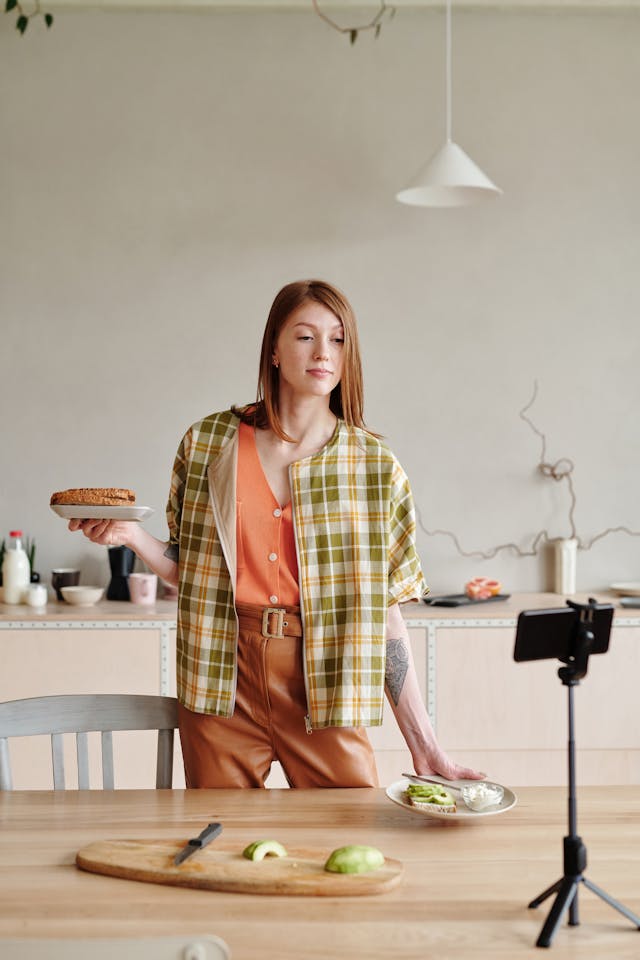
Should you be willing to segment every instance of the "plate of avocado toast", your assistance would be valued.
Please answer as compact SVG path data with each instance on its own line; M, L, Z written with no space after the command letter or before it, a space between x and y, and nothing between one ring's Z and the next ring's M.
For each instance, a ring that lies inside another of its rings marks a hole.
M447 789L447 782L443 780L442 784L418 784L404 778L389 785L386 789L386 794L389 799L414 814L455 822L469 823L479 818L503 813L515 806L517 799L516 795L506 787L499 803L477 810L469 808L458 795ZM459 788L465 784L478 783L483 781L457 781L451 785Z

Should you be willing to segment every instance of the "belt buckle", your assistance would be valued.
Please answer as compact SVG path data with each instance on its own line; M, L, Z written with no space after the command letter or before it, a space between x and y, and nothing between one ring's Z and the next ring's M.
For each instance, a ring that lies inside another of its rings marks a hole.
M262 636L266 638L283 639L284 637L283 629L286 610L282 608L267 607L263 609L262 618ZM277 632L273 633L269 631L269 618L271 614L277 615L277 621L276 628Z

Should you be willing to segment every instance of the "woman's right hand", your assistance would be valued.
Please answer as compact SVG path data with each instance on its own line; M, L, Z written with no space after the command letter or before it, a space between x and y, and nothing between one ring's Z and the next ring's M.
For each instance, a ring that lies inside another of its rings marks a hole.
M119 546L132 546L135 536L136 523L132 521L126 521L95 519L71 519L67 527L71 531L80 530L91 542L108 547Z

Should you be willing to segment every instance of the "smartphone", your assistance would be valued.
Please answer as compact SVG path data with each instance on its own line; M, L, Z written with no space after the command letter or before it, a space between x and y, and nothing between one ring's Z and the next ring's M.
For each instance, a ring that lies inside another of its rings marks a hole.
M588 653L599 654L607 652L608 648L614 608L612 604L596 604L590 608L585 607L578 609L568 606L556 609L549 609L522 611L518 616L514 658L516 662L546 659L558 659L567 663L575 654L581 618L592 617L587 624L588 628L594 635L593 646Z

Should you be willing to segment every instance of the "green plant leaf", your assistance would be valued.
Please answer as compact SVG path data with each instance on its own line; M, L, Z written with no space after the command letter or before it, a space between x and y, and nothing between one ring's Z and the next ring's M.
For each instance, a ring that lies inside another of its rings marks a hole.
M20 32L22 36L25 32L28 25L28 17L22 15L17 19L16 27Z
M48 13L44 15L45 25L46 23L47 28L50 28L53 23L54 17L50 14Z
M5 7L5 12L9 12L16 7L17 3L17 0L6 0Z

